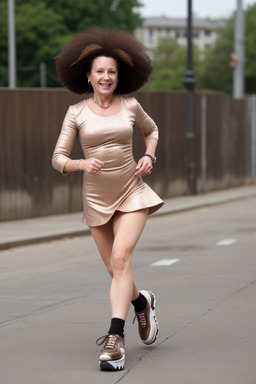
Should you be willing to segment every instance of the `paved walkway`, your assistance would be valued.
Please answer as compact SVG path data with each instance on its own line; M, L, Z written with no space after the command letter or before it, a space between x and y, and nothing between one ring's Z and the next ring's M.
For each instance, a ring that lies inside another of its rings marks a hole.
M65 237L71 237L84 235L89 233L88 227L81 222L82 215L80 212L69 214L43 217L5 222L0 222L0 249L7 249L12 247L59 239ZM158 216L204 207L225 203L231 201L249 198L256 195L256 185L252 185L231 189L192 196L179 197L167 199L164 206L152 216Z

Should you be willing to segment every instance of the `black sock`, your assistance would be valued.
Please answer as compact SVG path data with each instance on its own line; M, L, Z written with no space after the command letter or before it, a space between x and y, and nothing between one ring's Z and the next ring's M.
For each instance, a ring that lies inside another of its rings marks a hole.
M124 338L124 329L125 321L123 319L117 318L112 318L111 321L111 325L108 333L111 334L117 334Z
M132 301L133 307L134 305L135 312L139 313L140 312L141 312L146 308L147 302L146 298L140 293L138 298L136 300Z

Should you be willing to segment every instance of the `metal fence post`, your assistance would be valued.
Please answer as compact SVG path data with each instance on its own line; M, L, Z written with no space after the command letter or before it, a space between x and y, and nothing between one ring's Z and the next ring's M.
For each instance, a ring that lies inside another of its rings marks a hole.
M251 176L253 181L256 182L256 94L253 94L251 97Z
M202 192L204 193L206 192L207 176L207 96L204 94L202 94L201 99L201 176Z
M46 83L46 64L43 62L41 62L40 65L40 86L41 88L45 88L47 86Z

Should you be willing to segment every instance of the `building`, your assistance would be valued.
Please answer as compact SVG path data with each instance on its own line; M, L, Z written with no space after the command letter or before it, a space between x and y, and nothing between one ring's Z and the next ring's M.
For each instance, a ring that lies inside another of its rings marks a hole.
M187 43L187 18L172 18L164 16L160 17L153 17L145 19L143 25L135 30L135 37L142 42L146 47L150 56L153 57L153 51L158 45L160 39L168 37L176 39L179 44L185 47ZM194 16L193 23L193 41L197 46L203 52L213 46L218 36L218 30L225 25L223 21L212 21L205 19L200 19Z

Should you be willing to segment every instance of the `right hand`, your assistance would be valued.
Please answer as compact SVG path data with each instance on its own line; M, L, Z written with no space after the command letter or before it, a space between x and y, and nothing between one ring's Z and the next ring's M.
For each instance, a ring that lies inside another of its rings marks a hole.
M91 158L87 159L82 159L79 165L79 169L89 174L95 174L101 170L104 165L104 162L96 158Z

